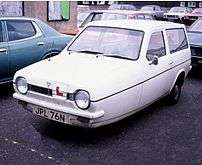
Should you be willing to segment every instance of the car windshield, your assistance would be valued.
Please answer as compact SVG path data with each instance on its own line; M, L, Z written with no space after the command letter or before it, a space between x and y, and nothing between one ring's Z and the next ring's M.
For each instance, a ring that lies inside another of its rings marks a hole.
M202 19L199 19L199 20L193 23L189 29L189 31L196 32L200 32L201 34L202 30Z
M187 8L182 7L172 7L169 12L171 12L184 13L186 9Z
M111 13L103 13L101 20L114 20L127 19L127 15L123 14Z
M152 6L143 6L141 9L141 11L153 11L154 9L154 7Z
M194 9L192 13L194 14L201 13L202 13L202 8L197 8L195 9Z
M86 53L97 54L103 54L104 56L108 56L118 58L130 59L135 60L138 58L141 45L144 33L143 31L125 29L117 28L101 27L97 27L89 26L83 31L73 43L69 46L68 50L70 51L74 51Z

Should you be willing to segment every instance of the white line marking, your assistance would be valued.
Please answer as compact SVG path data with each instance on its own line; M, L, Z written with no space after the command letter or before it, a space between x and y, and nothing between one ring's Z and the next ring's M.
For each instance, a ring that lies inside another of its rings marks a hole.
M16 141L12 141L13 144L18 144L18 142Z
M48 156L48 159L54 160L54 158L50 156Z
M36 150L31 148L30 150L33 152L36 152Z
M12 140L11 139L5 138L1 136L0 135L0 139L1 139L8 142L15 144L18 144L22 147L31 151L32 152L36 152L37 153L42 157L44 158L58 162L61 162L57 160L56 161L54 157L49 156L45 156L45 154L41 153L39 154L39 153L36 149L30 148L28 148L30 147L23 144L20 143L20 142Z

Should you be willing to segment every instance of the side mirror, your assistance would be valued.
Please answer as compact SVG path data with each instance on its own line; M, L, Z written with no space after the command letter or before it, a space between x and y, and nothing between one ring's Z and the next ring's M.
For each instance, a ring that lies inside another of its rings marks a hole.
M152 65L158 65L158 56L153 56L153 57L150 63L148 64L150 65L154 64Z

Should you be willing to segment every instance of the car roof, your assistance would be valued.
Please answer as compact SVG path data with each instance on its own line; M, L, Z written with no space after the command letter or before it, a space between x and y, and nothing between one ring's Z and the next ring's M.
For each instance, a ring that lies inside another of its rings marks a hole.
M143 5L145 6L141 6L144 7L161 7L158 5Z
M111 20L109 21L95 21L91 22L86 26L95 26L112 27L122 28L131 29L145 31L150 31L161 28L163 29L176 28L182 28L186 27L182 24L170 22L163 21L149 20Z
M12 16L14 17L8 16L4 16L6 17L0 17L0 20L34 20L32 21L37 20L39 20L37 18L33 18L21 16L16 17Z
M100 10L90 12L92 13L110 13L123 14L133 14L144 13L142 11L130 10L121 10L115 9L117 10Z

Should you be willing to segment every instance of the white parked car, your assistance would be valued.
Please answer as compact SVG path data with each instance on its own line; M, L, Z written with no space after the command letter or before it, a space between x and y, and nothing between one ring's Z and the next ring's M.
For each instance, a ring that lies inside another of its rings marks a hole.
M142 11L124 10L98 10L96 11L91 11L84 21L80 24L79 28L82 28L90 22L95 21L114 20L134 19L149 20L154 20L154 17L150 14Z
M109 6L108 10L137 10L137 9L134 5L128 4L113 4Z
M143 6L140 10L140 11L150 14L155 18L161 20L162 20L164 15L164 11L162 10L160 6L156 5L147 5Z
M191 67L191 57L190 48L187 39L185 25L168 22L137 20L121 20L119 21L102 21L92 22L87 25L58 56L53 57L34 64L18 71L15 75L13 80L15 91L13 97L19 100L19 103L26 109L35 114L51 120L55 120L67 124L88 127L99 127L122 119L144 108L159 99L167 95L171 103L177 103L179 99L183 83Z
M164 18L168 20L173 21L183 22L186 14L191 13L192 11L192 9L188 7L172 7L169 11L168 13L164 13Z

